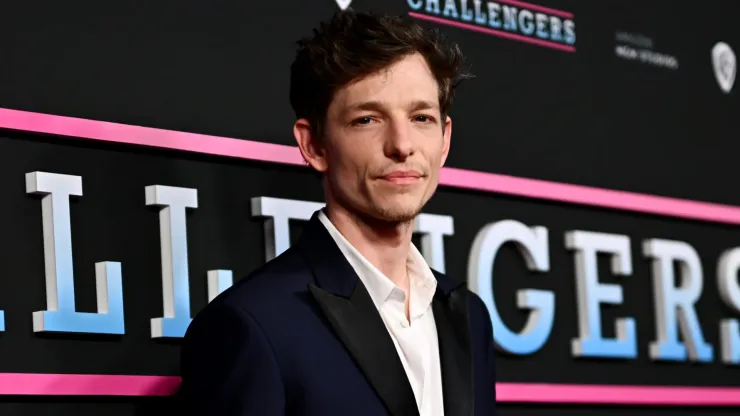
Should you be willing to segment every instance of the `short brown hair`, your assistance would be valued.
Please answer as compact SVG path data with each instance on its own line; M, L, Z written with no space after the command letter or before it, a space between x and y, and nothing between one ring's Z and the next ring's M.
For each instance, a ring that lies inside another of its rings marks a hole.
M448 44L442 33L436 29L425 29L408 18L349 10L335 13L328 22L323 22L313 32L313 36L297 41L298 50L291 68L290 91L290 102L297 118L305 118L310 122L314 137L321 137L327 110L336 91L354 80L381 70L411 54L418 53L424 57L439 86L439 102L442 115L446 116L453 100L454 90L460 80L473 76L462 69L463 55L458 45L453 43Z

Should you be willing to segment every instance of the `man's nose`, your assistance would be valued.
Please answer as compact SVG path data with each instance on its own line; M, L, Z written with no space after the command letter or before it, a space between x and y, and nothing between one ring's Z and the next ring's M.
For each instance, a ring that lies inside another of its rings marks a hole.
M388 134L385 145L386 156L399 160L404 160L415 153L415 147L412 135L410 123L399 122L391 123L391 128Z

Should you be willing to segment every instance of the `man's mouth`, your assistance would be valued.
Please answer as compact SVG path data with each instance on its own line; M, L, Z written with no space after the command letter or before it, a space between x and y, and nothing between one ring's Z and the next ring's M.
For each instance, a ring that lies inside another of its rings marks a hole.
M413 170L396 170L382 176L381 175L381 179L396 184L402 185L415 183L421 179L423 175L417 171Z

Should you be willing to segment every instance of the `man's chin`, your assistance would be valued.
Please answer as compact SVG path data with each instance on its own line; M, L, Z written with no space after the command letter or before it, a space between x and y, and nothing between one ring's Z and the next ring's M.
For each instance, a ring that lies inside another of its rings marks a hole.
M374 217L378 220L389 223L403 223L411 221L421 212L421 208L416 208L396 206L392 207L377 207Z

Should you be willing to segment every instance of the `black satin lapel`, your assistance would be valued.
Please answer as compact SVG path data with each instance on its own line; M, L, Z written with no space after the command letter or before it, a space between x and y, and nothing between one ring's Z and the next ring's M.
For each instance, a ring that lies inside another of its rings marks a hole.
M413 391L392 340L366 288L359 281L349 299L325 291L313 284L309 285L309 289L337 334L351 354L387 408L392 416L419 416Z
M432 306L438 334L445 415L466 416L473 415L473 397L472 356L471 352L466 292L463 288L452 292L449 296L436 295Z

